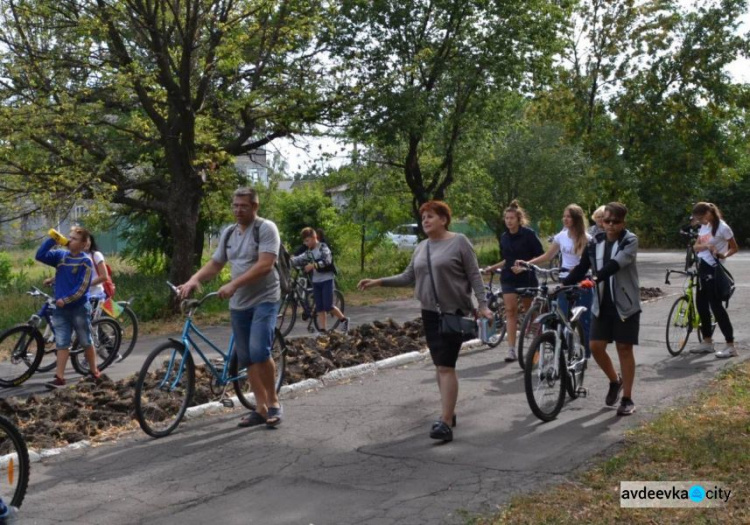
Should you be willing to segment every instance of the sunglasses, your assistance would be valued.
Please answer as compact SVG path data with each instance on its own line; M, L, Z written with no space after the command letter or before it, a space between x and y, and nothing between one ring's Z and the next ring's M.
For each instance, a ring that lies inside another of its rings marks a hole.
M616 225L621 224L624 222L623 220L606 218L608 219L603 219L603 223L608 224L612 224Z

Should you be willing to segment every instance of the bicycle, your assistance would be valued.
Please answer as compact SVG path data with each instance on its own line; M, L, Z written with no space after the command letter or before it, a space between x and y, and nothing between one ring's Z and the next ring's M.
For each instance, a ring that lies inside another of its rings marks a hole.
M0 415L0 497L5 505L20 507L25 496L29 481L30 467L30 461L26 442L15 425L7 417Z
M535 265L530 265L524 262L519 262L520 266L524 267L533 272L542 279L538 287L518 288L519 295L526 297L531 296L533 297L531 305L524 315L520 325L519 333L517 339L517 355L520 368L525 369L524 347L527 347L541 331L541 327L536 321L539 316L552 311L548 280L557 281L559 274L559 267L548 269L543 269Z
M40 297L45 300L38 312L32 315L26 323L17 325L0 334L0 386L5 387L18 386L27 380L37 371L47 371L52 369L41 370L40 365L45 354L55 354L54 337L54 329L51 322L52 312L56 307L54 299L34 286L27 294L33 297ZM97 358L102 360L97 363L99 370L103 370L109 366L116 357L120 343L120 327L114 320L107 318L92 321L91 328L92 342L96 351ZM76 372L84 376L88 373L88 363L85 358L83 349L74 333L70 352L71 362ZM48 343L39 328L44 321L50 331L52 345Z
M241 404L251 410L256 409L251 399L251 391L246 369L239 369L238 357L234 352L234 336L231 337L226 353L209 340L197 327L193 316L206 300L218 296L218 292L212 292L199 299L182 300L181 307L186 316L181 339L173 338L154 349L146 359L136 379L134 401L136 418L142 430L147 434L156 438L167 436L179 425L191 402L195 387L195 365L192 352L198 353L212 379L211 392L218 395L223 406L230 408L234 406L234 401L225 394L230 383ZM279 392L285 375L287 348L282 334L276 328L272 351L272 358L276 365L275 389ZM220 359L215 363L207 357L197 341L202 341L220 355ZM180 292L173 284L167 283L175 294Z
M486 343L491 349L497 347L504 339L506 335L506 325L504 313L504 305L501 288L492 284L495 276L501 274L500 270L495 270L490 276L489 284L485 284L486 299L488 308L494 313L495 333Z
M550 421L556 418L563 406L566 392L572 400L587 395L587 391L583 386L587 362L585 351L583 329L579 321L587 309L582 306L573 307L569 316L565 314L556 299L562 293L566 293L571 304L577 290L582 289L578 284L558 288L549 294L552 304L552 311L542 315L537 320L543 330L532 342L527 353L524 374L524 383L527 400L534 415L543 421Z
M703 335L700 329L701 321L696 304L696 290L698 286L698 259L695 254L692 247L697 237L697 230L693 228L680 230L681 235L687 238L687 243L685 263L685 271L667 269L665 276L665 285L671 285L670 278L671 274L683 275L687 277L683 295L675 300L670 310L666 326L666 337L667 349L672 356L677 356L684 350L691 332L695 329L700 343L703 339ZM712 314L711 323L712 334L716 326L716 322Z
M312 290L307 278L297 273L291 279L289 292L283 297L277 320L276 327L283 336L287 336L293 328L297 318L298 308L302 309L302 321L308 320L307 329L309 333L320 332ZM338 289L334 289L334 306L344 313L345 304L343 295ZM335 330L342 321L335 317L334 323L330 330Z

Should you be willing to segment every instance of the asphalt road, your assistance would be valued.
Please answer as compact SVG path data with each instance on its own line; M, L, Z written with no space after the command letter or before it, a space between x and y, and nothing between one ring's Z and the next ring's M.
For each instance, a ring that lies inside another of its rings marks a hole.
M531 414L525 398L520 367L502 362L502 350L479 347L466 350L459 360L460 391L454 442L442 445L428 439L429 426L440 410L432 363L427 360L367 376L284 400L286 420L277 430L236 428L241 412L236 410L183 423L172 436L156 441L137 431L116 442L47 459L33 465L30 489L22 509L23 523L220 523L303 524L365 523L369 524L464 523L465 513L490 512L514 495L562 481L620 443L624 432L668 407L679 404L723 369L747 358L748 329L744 313L750 305L747 284L740 285L730 307L741 357L721 361L710 355L683 354L671 358L663 340L668 310L681 289L676 278L670 288L663 285L665 267L680 268L681 252L645 252L638 255L642 286L661 286L668 295L645 306L641 320L641 345L636 349L637 373L633 398L639 410L625 419L603 404L607 382L593 362L586 376L589 397L569 402L555 421L543 424ZM355 324L374 318L412 319L419 314L415 301L402 301L349 311ZM125 375L137 369L153 341L145 341L129 359L113 368L111 374ZM750 283L750 256L741 253L729 260L729 267L740 283ZM215 335L226 333L226 328L216 328Z

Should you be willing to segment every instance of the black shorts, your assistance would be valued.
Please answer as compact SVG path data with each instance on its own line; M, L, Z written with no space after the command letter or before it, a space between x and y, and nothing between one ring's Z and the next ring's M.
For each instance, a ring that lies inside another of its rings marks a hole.
M522 288L539 287L539 282L536 276L533 273L527 272L516 276L511 280L501 280L501 290L503 294L518 294L517 288Z
M432 360L435 366L442 366L451 368L455 368L458 356L464 337L460 334L441 334L439 330L440 326L439 313L432 311L422 310L422 319L428 347L429 348Z
M600 313L599 317L592 316L590 336L590 341L602 341L639 345L638 341L640 321L640 311L623 320L615 314Z

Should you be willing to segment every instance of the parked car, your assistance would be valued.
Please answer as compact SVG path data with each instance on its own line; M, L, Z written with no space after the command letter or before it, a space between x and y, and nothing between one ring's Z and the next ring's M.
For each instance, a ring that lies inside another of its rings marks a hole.
M413 250L417 245L419 241L418 236L418 224L402 224L393 229L393 230L386 233L387 238L400 249L408 249Z

